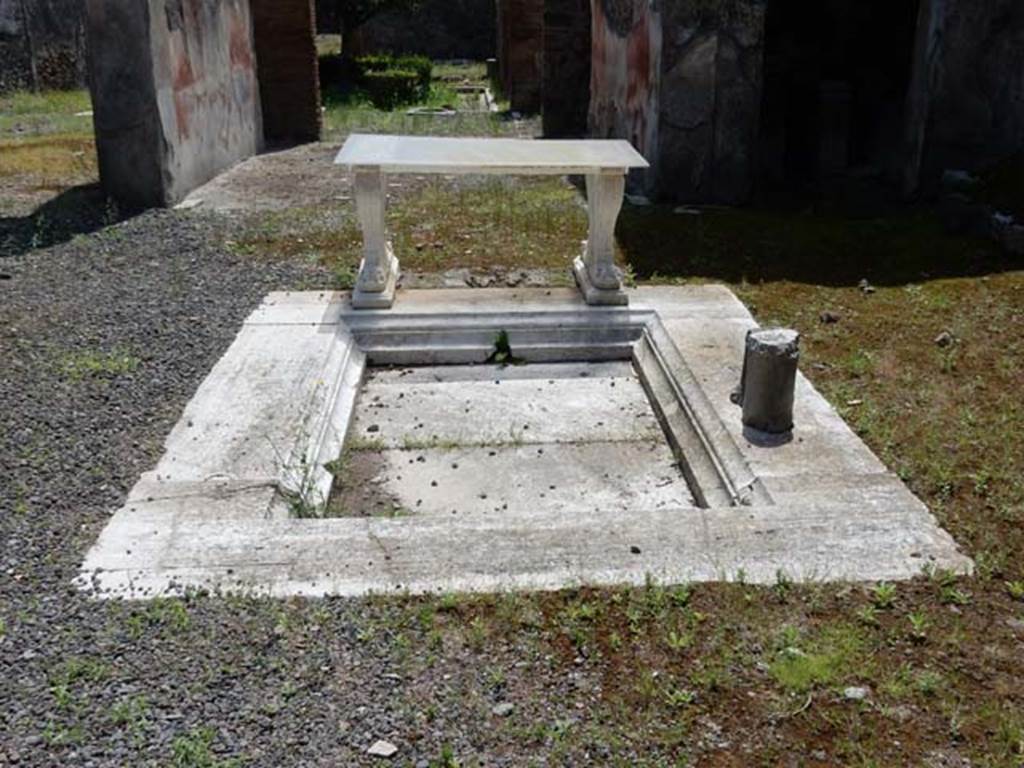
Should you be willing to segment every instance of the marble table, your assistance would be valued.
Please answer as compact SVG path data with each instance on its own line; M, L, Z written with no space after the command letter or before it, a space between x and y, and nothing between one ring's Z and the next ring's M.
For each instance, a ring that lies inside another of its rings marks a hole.
M349 167L355 177L354 192L363 238L363 257L352 298L353 308L389 308L393 302L400 264L387 237L385 221L386 173L444 174L553 175L577 174L586 176L589 229L582 255L573 262L574 275L588 303L599 305L620 305L628 303L614 259L614 228L622 203L627 170L650 167L647 162L628 142L620 140L542 140L420 137L353 134L348 138L334 163Z

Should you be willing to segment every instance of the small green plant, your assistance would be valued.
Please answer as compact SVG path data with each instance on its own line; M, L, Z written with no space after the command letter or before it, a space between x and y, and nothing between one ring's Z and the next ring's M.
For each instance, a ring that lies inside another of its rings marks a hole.
M483 619L479 616L472 619L469 624L469 630L467 638L467 642L472 649L479 652L483 649L487 634L486 626Z
M677 709L685 707L693 703L696 699L696 694L692 691L680 688L671 688L664 691L664 698L666 703L669 707Z
M316 465L307 459L305 455L301 455L297 463L290 466L285 462L281 461L289 476L289 480L277 483L277 492L287 505L292 517L300 519L323 518L328 503L319 489ZM329 467L323 466L324 471L330 472Z
M441 595L438 607L438 611L449 613L456 611L458 608L460 603L460 599L458 594L454 592L447 592Z
M941 688L945 678L939 673L932 670L923 670L918 672L915 678L915 686L920 694L927 696L931 696L937 693Z
M970 604L970 596L966 593L953 586L943 586L940 591L940 602L947 605L964 606Z
M895 602L896 588L894 584L883 582L874 587L871 591L871 598L873 605L876 609L883 610L892 608Z
M954 373L957 369L959 350L956 345L953 345L940 351L940 369L942 373L947 374Z
M61 710L71 710L75 708L75 700L74 689L80 683L96 682L106 678L108 671L107 667L102 663L88 659L72 658L54 668L48 675L50 687L50 692L54 698L57 708Z
M685 584L679 585L672 589L670 595L672 603L679 608L683 608L689 605L692 597L692 589L690 585Z
M1014 581L1005 582L1007 591L1010 597L1016 600L1024 601L1024 580L1018 580Z
M773 589L777 598L781 602L785 602L793 588L792 580L788 576L781 568L776 573L776 580Z
M869 626L874 627L879 625L878 612L877 608L872 604L870 604L865 606L857 612L857 618L860 623Z
M874 357L870 352L859 350L848 355L846 362L847 368L854 377L860 378L868 375L874 371L875 365L875 361Z
M169 627L177 631L183 631L188 628L190 620L186 606L182 600L175 598L156 598L150 604L147 611L151 623Z
M674 651L680 651L690 647L694 641L693 633L688 631L680 632L676 630L670 630L667 635L665 642L667 647Z
M921 643L926 642L928 633L931 623L927 616L924 612L913 612L908 615L908 621L910 624L910 634L911 638L914 642Z
M1024 717L1018 712L1007 712L1000 716L996 736L996 740L1004 756L1014 761L1007 764L1016 765L1024 764Z
M441 754L439 760L435 763L431 763L431 768L435 766L438 768L460 768L461 764L456 757L453 749L450 745L444 744L441 749Z
M488 363L504 366L522 364L524 361L514 356L512 349L508 332L502 329L497 335L495 339L493 351L486 361Z
M215 735L213 729L206 727L192 729L187 733L174 739L172 746L172 765L176 768L236 768L241 765L237 759L223 760L218 760L211 751Z
M816 637L808 638L804 648L800 647L800 633L795 627L785 627L777 642L778 651L775 660L769 667L770 673L777 683L790 692L805 693L817 686L835 684L855 666L862 653L863 640L855 626L843 624L824 627Z
M932 580L939 586L939 599L943 604L952 605L967 605L970 601L968 595L958 589L958 578L957 574L949 570L943 569L935 571L932 575Z
M352 263L346 262L339 262L333 269L334 278L336 287L340 290L347 291L355 287L356 282L358 275L358 267Z
M113 725L126 728L137 741L141 739L142 735L149 723L148 719L149 707L147 700L141 696L129 697L120 700L111 707L110 718Z

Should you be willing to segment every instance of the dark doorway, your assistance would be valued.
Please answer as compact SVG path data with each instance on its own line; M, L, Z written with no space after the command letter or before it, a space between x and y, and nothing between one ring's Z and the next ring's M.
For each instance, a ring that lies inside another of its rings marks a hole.
M799 198L819 195L852 179L885 187L897 185L900 176L906 94L911 75L919 0L769 0L766 23L764 83L760 147L762 195L776 199L780 193Z

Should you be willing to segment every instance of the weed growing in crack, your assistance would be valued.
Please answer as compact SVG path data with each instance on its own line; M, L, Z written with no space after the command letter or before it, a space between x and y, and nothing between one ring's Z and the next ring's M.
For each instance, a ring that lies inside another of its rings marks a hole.
M322 518L326 509L327 500L319 489L316 464L308 459L304 454L300 455L297 464L289 464L271 443L273 449L282 467L283 473L286 479L278 482L276 488L279 495L285 502L293 518L302 519ZM328 465L323 465L323 469L330 472Z
M495 339L493 351L486 361L487 363L500 365L502 367L510 365L523 365L526 361L520 358L515 357L513 353L508 332L502 329L497 335Z

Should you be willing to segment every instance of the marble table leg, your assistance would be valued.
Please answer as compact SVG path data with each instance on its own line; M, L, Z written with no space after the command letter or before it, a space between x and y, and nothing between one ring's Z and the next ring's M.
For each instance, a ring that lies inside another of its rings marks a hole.
M355 169L355 201L363 236L363 256L352 297L352 306L356 308L379 309L392 307L394 300L399 268L399 263L387 238L385 218L386 190L383 172L378 168L367 167Z
M578 284L588 304L597 305L628 305L628 298L622 288L621 275L614 263L614 228L622 205L625 186L625 169L610 169L599 173L588 174L586 178L589 224L588 239L585 243L583 255L574 261L573 270Z

